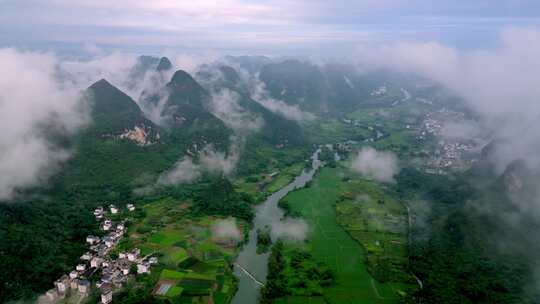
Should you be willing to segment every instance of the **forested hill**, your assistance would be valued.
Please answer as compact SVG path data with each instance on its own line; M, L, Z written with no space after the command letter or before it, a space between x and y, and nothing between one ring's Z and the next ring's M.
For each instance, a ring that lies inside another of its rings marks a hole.
M263 119L259 130L253 132L253 136L261 138L263 142L269 143L273 145L290 146L294 146L298 147L307 144L302 129L299 122L287 118L266 108L258 102L251 98L247 83L240 77L238 73L233 67L225 65L219 65L215 66L209 65L205 65L199 71L196 76L210 94L222 94L225 90L229 95L231 106L239 106L240 110L252 117Z
M424 288L416 292L415 301L425 303L535 303L540 297L530 285L534 278L534 273L531 268L531 252L538 248L536 243L521 230L527 223L513 223L509 220L517 211L516 204L525 204L530 198L531 189L528 183L532 173L518 161L510 164L502 174L495 174L493 170L485 170L495 165L487 160L489 151L485 150L483 158L467 172L450 176L440 176L427 174L411 168L403 169L397 177L397 188L403 198L412 199L411 208L417 223L411 232L410 258L412 271L422 280ZM413 203L420 198L429 202L429 210L421 204ZM529 244L526 249L517 244ZM493 145L488 145L486 149L490 149Z
M97 224L90 210L106 202L123 203L142 199L134 194L134 189L155 183L159 175L173 167L176 162L187 154L194 155L206 146L225 153L230 147L230 137L235 133L207 109L211 94L186 72L179 70L159 89L167 90L165 106L160 113L167 123L161 126L147 118L137 102L105 79L101 79L90 86L83 94L91 107L89 124L71 137L58 139L62 146L71 151L70 158L55 170L45 185L23 191L15 202L0 202L0 269L0 302L15 299L29 298L50 288L55 280L74 266L85 249L84 239L87 235L97 233ZM255 144L247 146L243 159L247 159L254 168L264 168L263 159L258 158L258 149L263 149L266 156L271 151L280 151L275 147L280 144L300 144L303 140L301 130L297 124L271 112L244 95L241 105L265 119L267 128L253 136ZM162 195L178 195L182 197L200 197L205 199L196 201L197 212L230 215L235 210L241 210L243 218L251 219L250 198L236 195L233 189L223 201L208 200L203 194L209 187L199 186L190 190L172 189L161 191ZM137 85L136 80L157 72L166 77L170 62L166 59L156 60L152 57L140 57L138 67L132 71L132 85ZM228 181L220 180L218 185L229 185Z
M97 225L90 210L104 202L127 202L135 199L133 191L139 184L141 177L149 176L154 178L142 182L153 183L157 175L172 167L176 161L184 155L196 138L203 139L208 144L217 139L216 147L224 146L230 131L216 118L202 108L197 108L197 116L191 119L200 125L205 118L212 129L182 129L176 133L174 129L163 129L148 120L135 102L128 96L103 78L90 86L84 95L89 99L92 106L92 121L81 131L62 143L72 151L71 158L58 169L46 186L28 190L18 197L18 201L0 203L0 284L0 303L12 299L28 298L49 289L57 278L71 269L85 249L84 238L88 235L97 232Z

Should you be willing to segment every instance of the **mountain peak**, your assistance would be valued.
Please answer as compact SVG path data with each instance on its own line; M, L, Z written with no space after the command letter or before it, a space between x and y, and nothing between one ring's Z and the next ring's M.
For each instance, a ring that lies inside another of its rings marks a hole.
M112 88L116 89L113 85L106 80L106 79L103 78L99 80L92 84L92 85L88 88L93 90L107 88Z
M201 86L190 74L182 70L177 70L174 74L171 80L167 85L167 86L170 91L169 104L189 103L190 104L200 106L202 105L202 101L208 93L204 90Z
M172 69L172 64L168 58L166 57L162 57L159 62L156 68L157 71L164 71Z
M178 84L186 83L188 82L190 83L195 82L195 81L190 74L183 70L179 70L175 72L171 80L171 83Z
M223 65L219 67L220 72L222 73L225 79L225 81L227 81L233 84L240 82L240 78L236 70L230 66L224 65Z
M140 110L136 103L127 95L119 89L110 83L105 79L100 79L100 80L91 85L88 89L92 94L94 105L94 113L107 113L119 111L130 111L136 113L140 112Z

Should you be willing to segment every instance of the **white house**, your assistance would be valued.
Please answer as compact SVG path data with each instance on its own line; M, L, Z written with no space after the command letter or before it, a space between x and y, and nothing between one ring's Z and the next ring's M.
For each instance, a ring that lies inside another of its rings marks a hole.
M87 235L86 241L88 244L92 245L99 242L99 237L90 235L88 237Z
M134 261L138 258L140 253L140 249L136 248L138 249L135 249L127 254L127 257L129 261Z
M90 262L90 266L94 268L97 268L101 266L103 262L103 259L98 257L93 257L95 258L92 258Z
M86 267L84 264L80 264L76 266L76 270L79 271L83 271L87 268Z
M125 259L127 257L127 253L125 252L120 252L118 255L119 258L121 259Z
M69 278L67 275L63 275L60 279L55 282L58 294L61 296L65 295L66 292L68 287L69 282Z
M139 274L150 273L150 265L146 263L140 263L138 264L137 265L137 273Z
M105 220L102 226L102 229L105 231L111 230L110 229L112 226L112 221L108 220Z
M129 212L130 210L130 212L135 210L135 206L132 204L127 204L127 208Z
M78 285L78 291L83 294L85 294L89 293L91 285L91 283L87 280L79 280Z
M106 237L104 240L105 245L110 248L110 247L114 246L115 243L113 238L109 237Z
M70 279L75 279L79 276L78 275L77 271L71 271L69 274Z
M131 266L129 262L124 262L126 263L122 263L119 265L123 275L128 275L130 272L130 266Z
M94 211L94 215L97 216L102 215L104 210L103 207L99 206L101 207L96 208Z
M117 214L118 212L118 208L114 205L112 204L109 206L111 214Z
M123 231L125 227L124 224L118 224L116 228L118 229L116 230Z
M82 260L90 260L92 257L90 253L91 252L87 252L83 254L80 258Z
M108 304L112 302L112 287L109 285L111 284L103 284L101 287L101 303L104 304Z

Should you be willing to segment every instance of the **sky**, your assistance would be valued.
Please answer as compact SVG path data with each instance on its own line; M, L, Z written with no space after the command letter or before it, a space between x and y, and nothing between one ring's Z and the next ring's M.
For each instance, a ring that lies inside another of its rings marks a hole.
M0 47L13 47L32 50L51 50L61 53L85 52L91 54L105 50L113 50L138 53L162 53L168 50L188 52L212 51L233 54L306 55L317 53L321 55L342 55L359 45L388 43L396 40L414 42L433 41L466 49L489 46L497 44L497 34L501 29L511 27L537 27L540 23L540 1L532 0L326 0L224 0L220 1L202 0L193 1L171 0L116 0L112 1L82 0L0 0Z

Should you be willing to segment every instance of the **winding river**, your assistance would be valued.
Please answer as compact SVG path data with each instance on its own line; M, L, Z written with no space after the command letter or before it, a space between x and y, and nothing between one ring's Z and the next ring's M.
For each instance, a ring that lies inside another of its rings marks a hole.
M280 221L284 216L284 212L278 206L279 200L295 189L304 187L307 182L311 181L314 175L321 166L318 156L320 148L312 156L312 168L308 171L305 170L289 184L267 198L261 205L257 206L253 226L249 233L249 242L243 246L234 264L234 274L239 280L238 290L232 301L233 304L253 304L258 303L261 286L265 284L267 273L267 264L270 253L257 254L257 229L267 226L272 227L272 223Z

